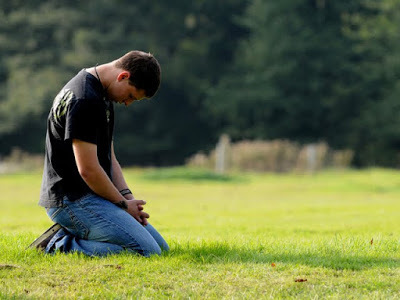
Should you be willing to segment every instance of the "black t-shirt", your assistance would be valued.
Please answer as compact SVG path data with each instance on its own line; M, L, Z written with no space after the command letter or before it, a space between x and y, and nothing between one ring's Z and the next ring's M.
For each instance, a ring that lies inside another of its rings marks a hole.
M42 184L39 205L46 207L57 207L62 206L62 199L65 195L74 200L88 193L92 192L79 174L72 149L72 139L77 139L97 145L97 154L100 164L111 180L111 145L113 133L114 119L113 104L107 100L101 84L98 79L83 69L73 78L69 81L55 98L47 120L47 126L45 160Z

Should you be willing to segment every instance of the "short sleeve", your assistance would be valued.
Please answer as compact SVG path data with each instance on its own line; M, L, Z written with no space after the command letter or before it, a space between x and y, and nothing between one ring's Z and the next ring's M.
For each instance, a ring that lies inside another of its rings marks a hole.
M64 140L73 139L78 139L90 143L97 144L97 137L99 125L99 104L94 101L87 99L74 99L70 104L68 108L66 117L65 136Z

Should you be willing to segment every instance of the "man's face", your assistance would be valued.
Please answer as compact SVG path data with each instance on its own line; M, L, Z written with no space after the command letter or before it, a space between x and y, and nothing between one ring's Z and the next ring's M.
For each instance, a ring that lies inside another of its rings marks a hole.
M122 104L125 104L125 106L128 106L135 101L139 101L146 98L145 90L141 89L138 89L134 86L129 83L129 76L129 72L122 72L118 77L116 82L109 87L108 96L111 101ZM127 75L123 73L127 73Z

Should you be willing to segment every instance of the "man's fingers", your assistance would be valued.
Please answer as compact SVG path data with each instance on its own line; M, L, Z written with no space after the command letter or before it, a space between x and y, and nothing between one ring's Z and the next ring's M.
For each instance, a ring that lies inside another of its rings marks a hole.
M146 201L144 200L134 200L132 201L136 201L135 202L138 206L141 205L145 205L146 203Z
M140 217L141 217L143 221L144 218L148 219L150 217L149 214L143 211L140 212Z
M145 200L129 200L132 206L131 207L130 214L140 223L145 226L146 225L148 224L147 219L148 217L149 219L149 214L143 211L143 205L147 204Z
M150 217L149 216L147 213L143 212L141 212L142 225L144 226L148 225L148 220L146 220Z

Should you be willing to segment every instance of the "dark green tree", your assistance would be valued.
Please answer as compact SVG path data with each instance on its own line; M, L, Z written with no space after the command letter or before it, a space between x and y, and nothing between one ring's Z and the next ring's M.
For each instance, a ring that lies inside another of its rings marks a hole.
M18 146L30 152L36 152L43 151L44 145L44 135L46 123L46 116L51 103L60 86L70 75L62 62L62 52L71 47L70 37L73 33L73 28L80 16L79 11L70 9L70 5L78 3L62 1L31 1L27 2L17 1L2 1L0 12L0 40L0 85L2 93L0 95L0 153L5 154L14 146Z
M3 93L0 97L0 154L6 154L12 146L19 146L28 151L42 151L47 113L54 97L67 80L82 68L109 61L133 49L151 51L159 60L164 71L161 89L154 100L137 104L134 109L125 110L118 108L116 139L117 151L122 162L128 164L174 164L183 162L186 157L212 140L203 102L206 91L219 78L230 61L237 41L245 32L234 21L236 15L241 14L247 2L242 0L229 1L175 1L151 3L143 0L133 2L125 0L109 1L36 1L24 2L13 0L1 4L0 37L1 41L0 50L1 56L0 83Z
M398 22L388 15L391 10L384 7L383 2L358 0L342 1L311 0L307 1L294 0L268 1L254 0L249 8L243 21L251 33L249 38L242 42L236 54L235 63L229 74L221 79L217 87L211 91L208 100L209 107L219 122L220 129L229 133L236 139L247 138L286 138L303 142L324 140L336 148L352 148L356 150L356 164L361 165L382 161L378 159L378 152L388 145L383 136L374 132L373 122L386 122L370 117L380 110L390 112L395 103L389 100L382 102L388 90L394 88L396 73L393 63L399 55L394 53L397 37L388 33ZM394 145L398 139L393 139L395 129L388 125L387 131ZM379 135L382 146L378 151L373 141ZM365 150L370 143L374 144L370 150ZM374 27L374 35L367 33ZM387 6L392 1L385 1Z
M358 42L356 50L363 59L359 65L359 69L362 85L360 89L364 98L363 105L360 109L359 117L354 119L351 135L351 142L349 143L358 154L354 163L358 165L376 165L394 167L400 167L400 106L399 102L400 92L400 62L399 58L400 48L400 35L398 30L400 23L400 3L388 0L380 1L370 0L364 2L365 6L376 13L372 15L354 15L349 18L348 34Z
M349 100L355 92L355 88L351 87L351 82L357 81L357 73L354 68L352 47L355 43L346 37L343 31L343 16L360 9L359 1L312 1L288 0L269 2L255 0L249 8L243 21L249 28L251 35L249 39L244 40L236 56L236 62L230 74L223 78L216 89L211 94L209 106L224 119L226 128L237 138L271 138L284 137L296 140L307 141L323 138L335 141L335 136L346 131L346 125L340 122L356 113L351 109L357 99ZM342 109L337 110L341 105Z

